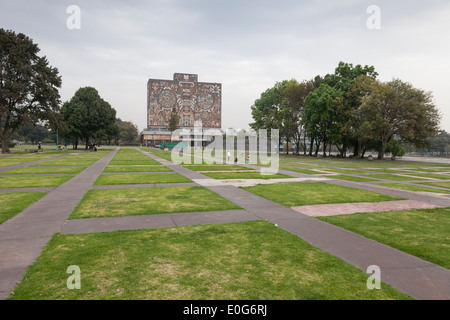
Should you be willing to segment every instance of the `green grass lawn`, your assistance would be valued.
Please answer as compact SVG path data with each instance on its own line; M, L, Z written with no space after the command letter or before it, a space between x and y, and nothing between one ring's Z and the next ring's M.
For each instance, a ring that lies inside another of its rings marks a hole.
M165 151L159 149L143 147L138 148L144 152L148 152L156 156L166 160L171 161L171 152Z
M290 167L280 167L280 169L284 169L289 171L301 173L315 175L321 174L325 174L325 172L321 172L307 169L293 169Z
M385 186L387 187L405 190L413 191L432 192L437 193L450 194L450 190L439 189L433 188L424 187L413 185L404 184L398 183L377 183L377 185Z
M368 290L366 286L368 274L316 248L299 238L267 222L251 222L144 230L72 235L57 234L52 238L42 254L28 270L9 299L22 300L59 300L63 299L76 300L253 300L363 300L412 299L383 282L380 290ZM71 291L66 287L69 275L66 271L69 265L78 265L81 271L81 289Z
M145 165L143 166L107 166L103 172L108 173L114 173L133 172L168 172L173 171L173 170L165 166L159 165Z
M187 212L225 210L240 209L240 207L211 191L203 187L154 187L152 188L120 189L98 190L90 190L71 214L70 219L108 217L153 214L183 212Z
M387 180L396 181L410 181L423 180L427 180L419 177L416 177L417 175L412 174L408 174L415 177L412 177L410 177L398 175L390 174L364 174L361 176L372 178Z
M258 170L235 165L186 165L185 167L190 170L195 171L227 171L246 170L252 170L256 171Z
M363 202L375 202L395 200L399 200L400 198L368 191L356 189L348 187L329 184L322 182L296 182L292 183L281 183L266 185L259 185L251 187L243 187L243 189L262 197L288 207L297 206L319 204L346 203Z
M407 210L376 213L365 213L324 217L320 217L320 219L388 245L423 259L450 269L450 240L449 236L450 224L450 208L435 208L433 209Z
M449 188L450 190L450 182L420 182L419 184L438 187L445 188Z
M146 159L140 160L114 160L114 159L109 162L109 165L119 165L123 166L140 165L160 165L162 164L149 158L148 159L147 161Z
M420 177L424 177L429 178L440 180L450 180L450 175L446 174L413 174Z
M329 176L329 178L333 179L337 179L349 181L358 182L372 182L377 180L372 179L357 177L345 175L335 175L333 176Z
M95 181L94 185L109 185L132 184L145 184L168 183L182 183L191 182L193 181L179 174L121 174L119 175L100 175L96 181Z
M290 176L286 175L277 173L277 174L266 175L262 175L261 173L257 171L258 172L222 172L202 173L202 174L211 178L216 179L274 179L289 178L293 178Z
M54 187L58 186L71 179L74 175L54 176L48 176L42 175L44 176L28 176L6 177L0 177L0 188L17 188L38 187Z
M58 167L52 167L38 166L40 167L34 166L29 166L31 167L26 167L12 170L4 172L4 174L39 174L58 173L77 174L86 169L86 167L69 167L71 166L65 167L66 166Z
M0 224L6 221L22 211L33 203L37 201L47 194L49 192L21 192L19 193L0 193Z
M45 162L37 164L30 166L31 167L39 167L44 166L42 167L51 166L82 166L86 167L91 165L95 163L95 161L74 161L70 159L67 159L63 161L61 160L57 160Z

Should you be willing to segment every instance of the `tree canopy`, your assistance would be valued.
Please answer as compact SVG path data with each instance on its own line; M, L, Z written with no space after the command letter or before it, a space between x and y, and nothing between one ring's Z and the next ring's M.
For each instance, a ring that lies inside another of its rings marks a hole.
M275 86L264 91L251 107L254 122L249 125L254 129L279 129L281 136L289 143L292 139L296 142L298 154L300 143L306 155L306 139L309 138L309 155L317 155L321 144L324 156L327 149L334 145L339 151L340 156L345 157L348 150L353 149L353 156L362 157L367 149L374 149L378 151L378 158L383 158L389 143L392 139L398 139L399 143L409 143L417 147L425 146L429 142L429 138L439 133L440 114L433 102L432 94L416 88L409 83L396 78L388 82L377 81L378 74L373 66L363 66L340 62L333 74L328 74L323 77L317 75L313 80L299 82L294 79L277 82ZM302 145L300 136L304 139ZM391 144L388 150L393 149Z
M2 146L2 153L9 153L8 142L16 130L24 124L35 124L39 122L43 122L54 128L60 106L59 89L61 85L61 79L56 68L51 67L45 56L43 57L38 56L39 48L30 38L21 33L17 34L13 31L0 29L0 122L1 126L0 135Z
M64 103L60 113L63 115L65 126L63 130L63 135L72 140L75 148L78 146L78 139L85 140L86 150L92 140L104 140L117 134L116 117L116 112L109 103L102 99L96 89L92 87L84 87L77 90L77 91L70 101Z

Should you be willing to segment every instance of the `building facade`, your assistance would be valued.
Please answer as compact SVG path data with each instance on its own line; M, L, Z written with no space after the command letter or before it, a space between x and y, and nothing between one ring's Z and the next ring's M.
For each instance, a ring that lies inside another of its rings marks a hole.
M178 118L178 129L191 129L196 125L200 124L205 129L220 129L221 125L222 97L221 98L222 88L221 83L214 83L198 82L198 75L192 74L175 73L172 80L150 79L147 84L147 129L142 134L142 142L147 145L159 145L164 141L170 141L171 132L169 130L169 122L173 111L175 110Z

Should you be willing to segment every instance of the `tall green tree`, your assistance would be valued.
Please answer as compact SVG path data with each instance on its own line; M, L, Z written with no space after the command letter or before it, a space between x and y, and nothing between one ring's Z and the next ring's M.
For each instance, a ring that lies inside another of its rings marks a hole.
M295 80L290 80L284 89L282 97L282 103L281 116L283 120L283 130L282 130L287 142L292 141L295 146L296 154L299 154L300 150L300 145L303 149L303 151L306 155L305 136L304 124L302 122L305 112L305 99L316 87L319 82L317 76L315 80L299 82Z
M428 137L436 135L439 131L440 115L436 107L433 102L432 93L415 88L411 84L397 79L385 83L376 80L370 88L370 93L365 96L362 100L361 111L365 125L370 128L372 136L377 138L379 144L378 155L378 159L383 159L386 149L388 143L395 134L403 142L407 142L419 147L425 145Z
M9 153L8 141L17 129L24 124L33 124L41 122L49 123L55 119L54 114L59 113L60 105L59 89L61 86L61 78L58 74L58 70L50 66L46 58L38 56L40 50L37 45L26 35L9 30L0 29L0 136L2 147L2 153Z
M271 133L271 129L276 129L280 130L278 145L280 145L281 139L283 136L282 129L283 131L283 116L286 112L282 112L283 95L286 87L290 81L285 80L284 81L278 82L272 87L263 92L260 97L254 103L251 107L251 112L254 122L250 123L250 127L255 130L263 129L267 129L269 134Z
M109 103L102 99L96 89L92 87L84 87L77 90L77 91L70 101L66 102L61 109L61 114L63 115L66 128L64 135L70 138L74 141L80 139L84 140L87 149L91 139L96 140L103 140L108 136L113 136L116 117L116 112Z
M326 76L324 82L338 91L341 97L337 106L336 119L335 119L338 131L338 138L336 141L336 145L343 157L345 156L349 147L353 146L355 156L361 153L357 139L355 137L355 132L359 127L355 125L353 115L360 105L362 96L364 96L364 90L361 90L361 85L355 87L354 83L359 77L363 77L369 81L369 79L375 79L378 75L374 66L362 65L354 65L350 63L340 62L336 68L334 73Z
M326 84L321 84L318 88L309 94L305 99L305 104L306 104L304 117L302 120L306 125L305 129L316 142L316 148L315 155L317 155L320 144L323 143L323 155L326 156L326 149L327 145L333 143L337 138L337 129L335 120L336 118L336 110L337 100L339 96L339 92L332 87ZM310 156L313 150L310 149Z
M118 128L118 131L116 137L116 145L120 142L124 144L134 144L138 142L139 136L139 132L137 126L132 123L133 122L127 121L122 121L120 118L116 120L116 124Z

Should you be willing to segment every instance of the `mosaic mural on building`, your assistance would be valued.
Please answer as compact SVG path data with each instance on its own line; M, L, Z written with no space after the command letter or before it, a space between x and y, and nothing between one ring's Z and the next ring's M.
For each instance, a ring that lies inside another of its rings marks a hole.
M210 83L198 82L198 76L194 74L187 74L175 73L172 80L166 80L150 79L147 86L148 96L147 107L148 105L148 127L167 127L174 107L177 113L179 121L179 127L194 127L194 121L201 121L203 128L221 128L221 83Z

